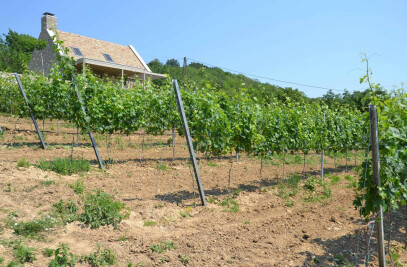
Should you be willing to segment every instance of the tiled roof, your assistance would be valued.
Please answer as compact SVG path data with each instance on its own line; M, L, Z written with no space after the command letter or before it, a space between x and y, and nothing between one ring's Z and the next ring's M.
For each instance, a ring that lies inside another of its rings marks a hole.
M96 60L102 61L106 61L105 56L104 58L103 53L108 54L111 56L115 63L130 66L136 67L142 69L146 69L141 62L131 49L130 47L100 40L58 30L57 31L57 35L59 40L63 41L63 46L67 47L69 50L68 56L71 56L77 59L83 58L75 55L70 47L76 47L80 49L84 57Z

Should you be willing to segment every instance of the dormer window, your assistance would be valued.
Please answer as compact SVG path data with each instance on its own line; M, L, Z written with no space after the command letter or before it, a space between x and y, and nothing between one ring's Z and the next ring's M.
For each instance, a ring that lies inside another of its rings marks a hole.
M79 48L73 47L71 47L75 55L78 56L83 57L83 55Z
M102 53L106 60L106 61L111 62L115 63L114 62L114 61L110 55L108 54Z

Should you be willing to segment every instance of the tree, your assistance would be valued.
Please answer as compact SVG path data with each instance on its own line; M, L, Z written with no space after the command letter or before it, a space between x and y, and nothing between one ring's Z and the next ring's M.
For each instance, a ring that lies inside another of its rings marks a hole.
M163 65L157 58L153 60L148 63L148 65L152 72L158 73L162 73L163 69Z
M167 60L166 64L165 64L166 66L175 67L180 67L180 63L177 61L179 60L177 60L173 58L174 59L171 59Z
M33 51L37 49L42 49L46 47L47 43L43 40L39 40L29 35L25 34L20 34L10 29L9 30L8 34L2 34L6 38L2 39L0 36L0 71L12 72L16 72L21 73L28 70L28 65L32 55Z

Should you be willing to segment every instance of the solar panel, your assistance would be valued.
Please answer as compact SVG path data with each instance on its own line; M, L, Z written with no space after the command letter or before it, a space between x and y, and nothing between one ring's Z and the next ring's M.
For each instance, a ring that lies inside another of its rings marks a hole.
M83 55L79 48L73 47L71 47L73 51L76 56L80 56L83 57Z
M111 62L115 62L114 61L110 55L108 54L102 53L107 61Z

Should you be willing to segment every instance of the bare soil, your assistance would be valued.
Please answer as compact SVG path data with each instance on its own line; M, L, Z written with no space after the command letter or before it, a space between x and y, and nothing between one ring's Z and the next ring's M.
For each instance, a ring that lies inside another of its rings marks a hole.
M188 150L182 137L176 136L175 159L171 142L171 133L156 137L139 132L129 136L119 134L95 136L102 158L110 161L105 170L99 170L88 136L79 134L67 122L45 121L44 133L48 149L40 149L38 138L29 119L18 119L8 116L0 116L0 125L5 132L0 137L0 257L4 257L6 263L13 259L13 251L7 242L20 239L36 250L37 260L24 266L47 266L50 260L41 253L46 248L54 249L61 243L67 243L75 255L89 254L95 251L98 243L117 252L118 266L126 266L131 263L141 266L183 266L179 255L188 256L188 266L344 266L363 265L365 258L366 233L367 226L353 206L354 190L350 185L350 177L356 180L358 176L354 169L354 154L349 153L349 160L339 156L335 169L334 159L326 155L325 162L326 181L332 195L323 198L323 189L320 185L314 193L304 187L306 178L302 178L294 193L288 197L283 197L281 193L284 178L296 173L306 177L320 177L320 154L307 155L304 171L302 155L287 155L283 172L282 158L265 159L260 173L261 162L259 158L240 155L237 163L234 155L207 158L198 152L199 168L208 203L206 207L201 206L198 190L194 181L192 168L188 161ZM130 217L119 224L118 229L109 226L93 229L77 221L49 230L42 239L29 239L17 236L7 224L9 214L18 211L18 221L27 221L39 218L52 210L52 205L60 200L72 199L81 203L81 199L68 185L82 178L87 191L101 189L123 202L131 209ZM68 176L41 170L34 165L42 158L49 160L71 156L73 138L75 145L72 157L82 157L91 161L91 172ZM392 215L392 244L401 255L400 262L407 263L407 254L403 247L406 233L404 228L406 211L404 207ZM173 241L176 248L162 253L153 252L150 247L166 240ZM376 240L374 231L370 244L369 266L377 266ZM234 197L238 204L238 212L230 212L220 204L223 200ZM26 158L32 164L29 168L17 167L17 161ZM385 219L385 235L387 240L390 227L388 215ZM157 222L156 226L143 226L147 220ZM336 185L332 182L335 175L341 178ZM357 164L361 164L362 152L356 158ZM49 185L40 183L46 180L56 181Z

